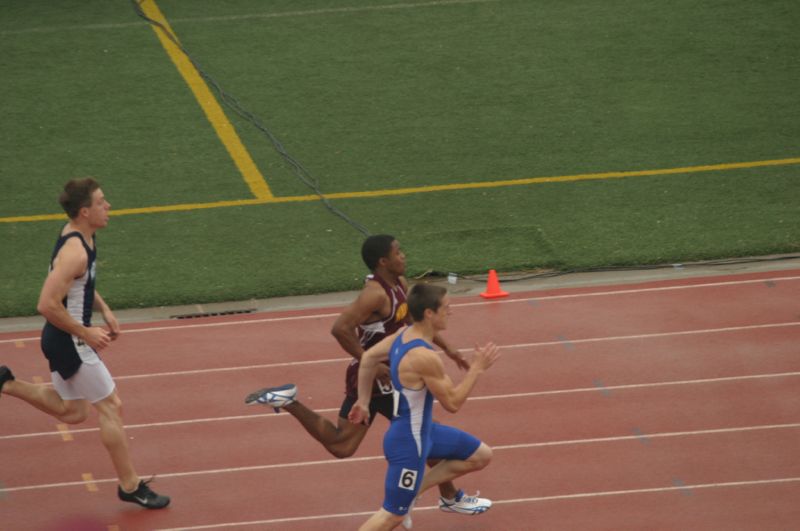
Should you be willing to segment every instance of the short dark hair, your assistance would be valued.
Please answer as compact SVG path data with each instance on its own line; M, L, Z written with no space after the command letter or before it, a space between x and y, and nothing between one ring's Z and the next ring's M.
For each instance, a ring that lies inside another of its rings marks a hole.
M428 284L415 284L410 291L407 298L408 308L414 322L423 321L425 309L429 309L436 312L441 305L443 297L447 292L446 288L440 286Z
M99 182L90 177L79 179L72 179L65 184L62 192L59 197L59 202L69 218L73 219L77 217L81 208L86 207L90 207L92 203L92 196L95 190L99 188Z
M396 240L395 237L387 234L371 235L363 242L361 252L363 261L370 271L374 271L378 266L380 258L384 258L389 256L391 250L392 242Z

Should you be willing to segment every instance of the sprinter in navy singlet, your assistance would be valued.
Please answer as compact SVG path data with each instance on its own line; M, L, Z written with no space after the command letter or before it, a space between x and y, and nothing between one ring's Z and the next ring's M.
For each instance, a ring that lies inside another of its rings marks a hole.
M77 373L82 363L96 364L100 361L97 353L80 338L66 332L47 321L43 329L41 339L41 348L49 363L51 372L57 372L63 380L67 380ZM94 235L90 248L79 231L70 231L58 237L51 259L49 271L53 271L53 263L64 245L69 239L74 238L80 241L88 260L85 272L71 283L63 303L70 317L85 327L91 327L92 314L95 298L95 276L96 252Z
M8 367L0 367L0 391L23 400L66 424L77 424L85 421L92 406L97 410L102 441L112 460L119 482L117 493L119 499L151 509L167 507L171 498L155 493L137 474L132 464L121 414L121 405L112 376L97 354L119 336L121 330L114 314L96 289L95 280L97 254L94 233L108 224L110 206L95 179L72 179L65 186L59 200L70 221L62 228L51 257L49 271L40 294L37 309L46 320L41 337L41 347L51 369L52 388L16 380ZM103 317L106 327L94 326L91 319L95 311Z

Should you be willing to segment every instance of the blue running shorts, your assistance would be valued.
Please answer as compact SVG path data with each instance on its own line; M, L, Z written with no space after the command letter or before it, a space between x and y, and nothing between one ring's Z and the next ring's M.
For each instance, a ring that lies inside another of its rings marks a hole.
M429 444L423 444L423 456L419 455L415 442L411 438L395 440L388 431L384 441L384 453L389 462L385 484L385 497L382 508L396 515L405 515L418 492L424 476L427 459L467 460L478 448L482 442L470 434L456 428L432 423Z

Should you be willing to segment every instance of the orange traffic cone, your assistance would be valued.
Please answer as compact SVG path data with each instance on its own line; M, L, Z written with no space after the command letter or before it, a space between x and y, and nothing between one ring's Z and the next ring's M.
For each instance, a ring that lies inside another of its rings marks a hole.
M501 290L499 281L497 275L496 271L493 269L489 271L486 291L480 294L480 296L490 299L495 298L499 298L503 297L508 296L507 292Z

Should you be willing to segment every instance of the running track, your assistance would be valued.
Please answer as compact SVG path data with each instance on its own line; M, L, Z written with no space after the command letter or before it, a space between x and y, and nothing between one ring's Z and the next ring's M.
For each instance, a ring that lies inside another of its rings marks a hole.
M415 529L454 530L700 529L705 530L788 530L800 525L800 270L519 293L495 302L473 297L455 298L448 339L462 350L491 339L502 346L503 357L480 381L471 399L456 416L438 409L439 420L473 432L496 449L493 463L482 472L460 479L459 485L495 499L492 511L476 518L440 513L432 490L422 497L414 513ZM303 402L335 419L340 404L346 358L328 332L339 308L125 325L123 335L104 355L123 397L133 458L141 476L158 475L154 487L174 497L170 509L153 513L116 501L113 471L98 436L94 419L81 426L64 427L20 401L4 395L0 401L0 529L208 529L325 530L354 529L381 504L384 465L379 444L387 422L379 419L354 458L332 459L289 415L243 405L243 396L262 385L296 382ZM38 347L38 331L0 334L0 362L11 366L20 379L50 378Z

